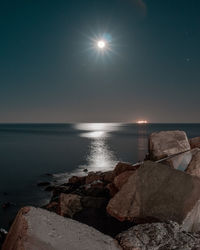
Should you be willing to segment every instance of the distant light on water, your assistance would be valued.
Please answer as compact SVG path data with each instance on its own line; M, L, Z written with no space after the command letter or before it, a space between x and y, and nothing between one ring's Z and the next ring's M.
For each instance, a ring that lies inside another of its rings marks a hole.
M139 120L138 119L137 124L147 124L148 123L147 120Z

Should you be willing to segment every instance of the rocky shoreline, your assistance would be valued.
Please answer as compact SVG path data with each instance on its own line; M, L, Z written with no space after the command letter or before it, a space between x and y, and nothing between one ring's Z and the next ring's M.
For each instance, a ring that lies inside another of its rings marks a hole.
M52 191L51 202L42 208L25 207L20 210L6 238L2 250L26 250L30 249L37 250L44 249L48 250L103 249L147 250L160 249L200 249L200 137L189 140L184 131L164 131L151 134L149 141L149 155L142 164L118 163L111 172L90 172L82 176L74 176L61 185L48 187L48 183L43 183L47 191Z

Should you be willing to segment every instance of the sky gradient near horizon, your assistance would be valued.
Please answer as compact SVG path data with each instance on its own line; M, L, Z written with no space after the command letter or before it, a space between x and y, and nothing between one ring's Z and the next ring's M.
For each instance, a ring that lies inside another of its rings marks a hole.
M200 0L194 0L87 0L56 0L28 0L9 0L0 2L0 122L133 122L143 119L153 122L200 122L200 66ZM111 50L100 54L94 44L94 40L102 37L108 40Z

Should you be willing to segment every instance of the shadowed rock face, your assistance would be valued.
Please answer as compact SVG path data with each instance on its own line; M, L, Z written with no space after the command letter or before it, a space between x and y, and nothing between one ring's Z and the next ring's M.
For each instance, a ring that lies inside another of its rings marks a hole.
M54 213L52 213L46 210L32 207L27 207L21 209L16 218L3 245L2 250L65 250L63 249L75 250L79 249L84 250L92 249L99 250L105 249L106 250L114 250L121 249L117 242L113 239L88 226L73 220L65 218Z
M184 225L187 230L193 229L196 224L195 228L200 230L199 222L200 222L198 217L190 216L191 219L187 220L187 225L184 221L190 213L197 205L200 198L200 179L192 176L185 173L162 164L147 161L137 170L131 175L126 184L124 184L120 191L111 199L107 207L107 212L119 220L122 221L128 220L138 222L152 219L156 219L161 221L172 220ZM195 211L191 212L194 215Z
M190 146L186 133L183 131L163 131L154 133L153 132L150 136L149 141L149 151L150 159L155 160L159 160L166 157L189 150L190 150Z
M192 138L189 140L191 147L192 148L200 148L200 137L194 137L196 138Z
M124 232L117 235L117 239L124 250L167 250L171 249L184 250L198 249L200 246L200 235L198 234L187 233L176 223L170 221L166 223L160 223L144 224L135 226Z

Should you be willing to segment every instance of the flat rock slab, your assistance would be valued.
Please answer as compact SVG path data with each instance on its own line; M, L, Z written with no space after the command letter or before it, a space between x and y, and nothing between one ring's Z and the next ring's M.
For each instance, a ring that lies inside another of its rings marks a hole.
M168 156L183 152L191 149L190 146L186 133L183 131L163 131L159 132L156 132L151 134L149 140L149 150L150 158L153 160L159 160Z
M2 250L79 250L77 249L86 250L94 249L97 250L114 250L121 249L117 242L112 238L101 233L93 228L73 220L65 218L56 214L43 209L31 207L25 207L20 210L9 232L3 245Z
M200 234L194 233L187 233L175 222L170 221L166 223L160 223L144 224L135 226L124 232L117 235L117 239L124 250L168 250L172 249L181 250L195 250L199 249L200 245Z
M109 202L107 208L107 213L121 221L129 220L138 223L151 220L167 221L170 220L178 222L180 224L184 224L184 228L190 231L193 230L195 231L200 230L200 207L199 203L200 197L200 179L165 165L148 161L132 174L129 178L126 184L123 185L121 189Z

